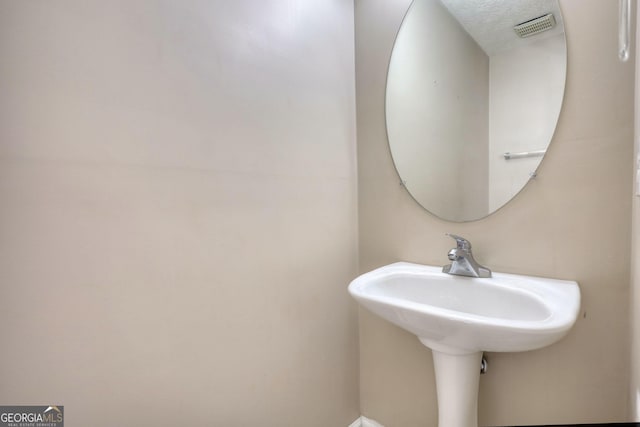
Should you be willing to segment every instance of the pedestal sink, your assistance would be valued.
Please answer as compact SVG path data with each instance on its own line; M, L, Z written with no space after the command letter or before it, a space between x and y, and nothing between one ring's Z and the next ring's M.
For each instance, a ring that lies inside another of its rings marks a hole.
M481 359L484 351L499 352L513 352L539 349L560 340L574 324L580 308L580 291L576 282L493 272L492 278L474 278L444 274L441 267L399 262L363 274L351 282L349 292L360 304L379 316L416 335L423 344L432 350L436 380L439 416L439 427L477 427L477 401Z

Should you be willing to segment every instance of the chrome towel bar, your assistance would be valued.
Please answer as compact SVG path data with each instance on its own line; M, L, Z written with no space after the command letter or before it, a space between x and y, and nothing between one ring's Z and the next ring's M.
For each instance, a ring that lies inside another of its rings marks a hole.
M516 159L532 157L538 157L543 156L546 152L546 150L534 150L536 151L521 152L515 153L505 152L503 155L505 160Z

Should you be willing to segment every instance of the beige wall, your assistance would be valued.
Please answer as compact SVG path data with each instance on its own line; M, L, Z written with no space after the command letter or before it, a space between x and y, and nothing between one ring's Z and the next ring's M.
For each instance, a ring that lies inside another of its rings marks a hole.
M4 404L64 404L69 426L159 426L204 425L235 426L346 426L358 416L356 310L345 289L356 272L356 203L353 38L353 3L344 0L264 1L43 0L25 1L0 0L0 341L0 401Z
M556 423L613 422L627 419L629 371L629 297L633 92L633 63L621 64L617 59L617 4L595 0L561 0L568 43L568 74L564 103L555 137L536 179L508 205L484 220L457 225L437 219L420 208L400 186L386 146L384 119L384 89L386 68L394 38L409 1L369 0L356 2L356 60L360 234L360 268L362 272L399 259L441 266L452 243L443 233L455 232L471 239L478 260L493 270L578 280L583 296L581 317L567 337L557 344L538 351L513 354L489 354L491 372L481 378L479 412L480 425L514 425ZM361 309L360 314L361 407L364 414L389 427L436 426L437 411L431 354L415 337Z
M639 259L640 253L640 200L639 196L634 196L632 210L632 252L631 257L632 261L631 272L632 280L630 302L630 315L631 367L629 397L629 421L640 422L640 294L640 263ZM636 66L635 83L635 115L634 126L635 130L634 159L634 179L634 194L640 194L640 165L637 160L640 153L640 71ZM632 43L632 49L635 48L636 56L640 50L640 33L636 31L635 47ZM640 18L640 8L636 8L636 12L631 16L636 16L636 24Z

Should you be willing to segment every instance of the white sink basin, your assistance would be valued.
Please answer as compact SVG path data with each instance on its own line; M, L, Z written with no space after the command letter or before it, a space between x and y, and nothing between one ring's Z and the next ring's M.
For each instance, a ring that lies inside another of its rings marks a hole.
M438 267L399 262L382 267L360 276L350 283L349 291L363 306L383 318L415 334L424 345L432 349L437 389L439 427L477 427L477 399L481 359L484 351L501 352L527 351L544 347L561 339L576 321L580 306L580 293L577 282L498 273L494 273L492 278L473 278L446 274Z
M441 273L443 268L400 262L379 268L356 278L349 286L349 291L354 298L371 311L383 318L417 335L423 344L433 349L449 353L463 354L481 351L508 352L532 350L552 344L565 335L576 320L580 305L580 294L577 282L499 273L494 273L492 278L472 278Z

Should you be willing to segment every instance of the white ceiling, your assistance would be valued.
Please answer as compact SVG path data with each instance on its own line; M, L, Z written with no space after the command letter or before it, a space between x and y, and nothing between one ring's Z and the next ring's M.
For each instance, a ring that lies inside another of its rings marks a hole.
M449 11L488 55L513 48L520 44L528 43L541 38L563 33L564 29L562 18L557 0L440 0ZM553 13L557 25L551 30L524 39L517 36L512 28L516 25L549 13Z

